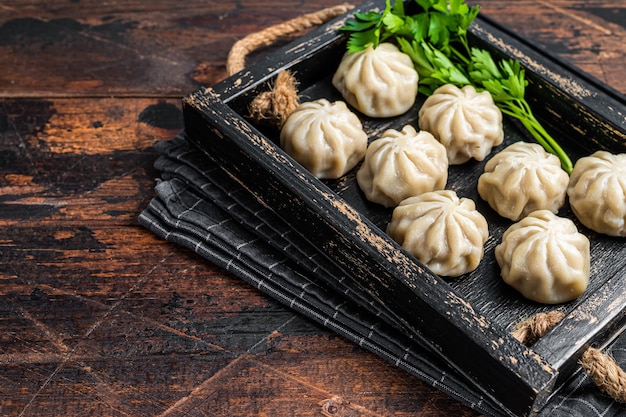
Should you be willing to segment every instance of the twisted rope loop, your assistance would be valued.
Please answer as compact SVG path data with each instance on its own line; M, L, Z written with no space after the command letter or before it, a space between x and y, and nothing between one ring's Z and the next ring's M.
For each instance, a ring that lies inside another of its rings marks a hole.
M545 313L539 313L524 320L517 324L512 334L517 340L526 345L530 345L535 342L561 321L564 316L563 312L555 311Z
M242 70L245 66L245 58L251 52L257 49L271 45L280 37L289 35L316 26L322 25L333 18L345 13L355 6L347 4L343 4L300 16L249 35L238 41L233 45L228 56L227 65L227 70L229 77Z
M590 348L581 356L580 365L591 378L601 391L607 394L620 403L626 403L626 373L619 365L612 356L595 348Z
M604 353L598 349L591 347L584 352L579 361L582 368L600 390L611 397L618 402L622 403L626 403L626 372L620 368L619 364L608 353ZM531 345L550 330L561 321L564 316L562 312L555 311L547 313L539 313L524 320L517 324L512 334L517 340L526 345Z

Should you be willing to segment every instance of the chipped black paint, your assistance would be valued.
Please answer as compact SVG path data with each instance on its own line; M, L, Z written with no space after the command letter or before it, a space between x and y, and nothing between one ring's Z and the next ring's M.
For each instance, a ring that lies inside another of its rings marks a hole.
M58 208L48 204L0 204L0 218L7 219L17 218L24 213L27 213L30 220L37 219L46 218L51 216L58 211ZM0 203L4 203L9 202L15 199L15 197L10 195L0 195Z
M6 132L9 128L9 123L8 118L6 113L2 112L1 114L0 112L0 133L2 133Z
M106 249L106 245L99 241L94 235L93 231L86 227L69 227L66 229L60 228L52 230L40 230L36 233L25 233L15 234L11 239L13 243L27 250L36 250L40 248L62 248L62 250L81 250L87 248L92 251L101 251ZM59 237L60 232L63 236Z
M71 39L77 34L95 33L100 37L112 40L112 41L121 42L125 39L125 35L128 31L137 27L138 22L125 22L120 20L116 20L98 25L94 25L84 24L74 19L68 18L63 18L48 20L44 20L37 18L20 18L7 21L0 26L0 45L8 45L16 47L22 47L33 44L43 44L64 43Z
M7 120L7 132L12 125L19 131L26 131L39 133L44 130L49 121L57 112L52 101L44 100L34 100L22 99L20 100L8 100L4 101L3 106L4 116Z
M173 130L182 129L183 125L183 117L181 109L176 105L162 101L157 102L159 103L146 107L139 115L137 121L140 122L145 123L151 126L166 129Z
M622 27L626 28L626 7L620 8L614 8L610 9L604 8L586 7L583 9L587 12L599 17L608 22L616 24Z
M36 135L43 131L50 120L57 112L52 102L44 100L33 100L24 99L20 100L3 100L0 115L0 140L2 144L0 148L0 178L4 169L10 168L13 174L30 175L36 175L36 170L31 161L31 152L40 152L46 149L45 143L38 143L39 146L31 148L32 140L37 140ZM26 134L22 132L32 132L32 134Z

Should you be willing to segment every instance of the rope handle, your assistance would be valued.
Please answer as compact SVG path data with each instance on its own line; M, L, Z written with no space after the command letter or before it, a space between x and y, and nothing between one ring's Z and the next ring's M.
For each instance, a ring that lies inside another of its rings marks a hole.
M590 347L584 352L579 361L582 368L585 372L602 392L610 396L616 401L622 403L626 403L626 372L619 365L612 356L596 348ZM555 311L546 313L539 313L524 320L517 324L512 334L517 340L526 345L530 345L540 338L561 321L564 316L562 312Z
M245 65L245 60L248 54L257 49L271 45L280 38L312 27L321 25L353 8L350 4L343 4L300 16L249 35L236 42L230 50L227 61L227 73L231 76L242 70ZM268 91L262 92L252 100L249 106L249 116L255 123L267 123L280 128L291 113L299 104L297 81L294 75L287 69L278 74L273 87Z
M240 71L245 67L245 59L249 53L257 49L271 45L282 36L286 36L312 27L321 25L334 18L348 11L355 6L348 4L333 6L319 11L303 15L248 35L235 43L230 50L227 61L227 70L229 77Z

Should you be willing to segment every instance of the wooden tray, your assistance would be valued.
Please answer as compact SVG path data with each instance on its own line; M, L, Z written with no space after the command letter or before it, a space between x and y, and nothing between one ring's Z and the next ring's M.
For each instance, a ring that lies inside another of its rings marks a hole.
M448 186L462 196L472 198L489 223L490 237L485 247L485 257L477 270L456 279L444 279L434 275L383 233L392 211L366 201L355 182L356 169L338 181L319 181L278 148L278 130L251 124L246 118L248 104L258 93L267 89L280 71L290 69L297 75L302 101L323 97L331 100L342 99L329 81L345 51L346 37L336 31L356 11L366 11L385 6L383 1L371 1L308 34L212 88L196 91L183 100L186 136L200 148L219 161L224 169L262 203L276 212L351 280L347 283L356 293L377 301L389 322L410 336L418 338L474 383L476 388L500 404L504 412L513 415L534 415L559 387L579 369L576 361L590 345L604 347L622 330L626 308L626 247L624 239L606 237L592 232L577 223L579 229L590 238L592 251L592 274L588 290L580 299L562 305L547 306L529 302L501 281L493 252L503 232L512 223L497 215L477 194L476 183L486 161L450 167ZM530 84L526 94L537 115L552 134L558 138L573 160L600 148L619 153L626 152L626 101L620 94L541 52L479 15L470 33L472 43L497 54L518 59L526 69ZM510 336L512 328L521 318L555 309L565 312L565 319L529 349ZM420 97L412 110L401 116L383 120L360 117L371 140L390 127L398 129L408 123L416 126L417 110L425 98ZM505 143L492 153L518 140L532 141L516 122L506 119L505 124ZM559 214L576 220L567 205Z

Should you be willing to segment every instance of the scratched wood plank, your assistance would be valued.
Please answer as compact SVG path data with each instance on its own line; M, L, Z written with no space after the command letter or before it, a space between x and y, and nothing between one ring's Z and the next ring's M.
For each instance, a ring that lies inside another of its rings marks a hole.
M266 366L312 387L318 391L326 393L327 407L332 404L339 408L345 408L344 413L337 412L341 416L358 415L359 408L366 407L380 416L439 416L443 409L450 415L461 417L475 416L475 413L459 403L454 404L438 395L432 395L432 388L425 389L417 378L400 375L393 366L374 356L355 355L356 347L344 343L343 339L325 335L319 336L317 343L310 343L311 340L299 337L283 337L280 333L267 340L273 354L265 356L257 356L257 360ZM310 369L305 375L300 371L303 356ZM330 363L327 353L330 349L334 354ZM379 392L384 392L385 396L380 396ZM362 415L369 415L363 411Z
M523 0L512 2L504 2L497 0L480 0L481 12L509 28L519 35L530 40L534 44L562 59L573 64L585 72L622 93L626 93L626 81L623 76L623 71L626 54L623 41L626 36L626 8L623 0L572 1L568 0L554 1L532 0Z
M179 97L203 85L212 85L225 77L226 54L237 38L292 17L340 2L327 0L301 1L294 7L281 0L229 2L191 1L181 5L160 0L147 3L138 0L121 2L12 0L2 2L0 19L0 183L0 405L3 416L155 415L161 413L222 416L241 415L320 415L319 401L335 398L335 415L472 416L476 413L348 342L295 315L227 273L183 249L159 240L135 224L137 215L153 195L152 142L172 136L182 126L176 110ZM566 57L615 87L622 81L623 51L613 40L619 28L610 25L611 34L587 30L585 17L597 26L616 22L604 10L622 6L619 0L591 2L560 1L549 3L568 12L553 12L547 20L517 3L483 0L484 9L499 20L545 42ZM586 39L572 39L570 32L559 29L571 15ZM262 401L249 400L252 392Z
M204 85L212 85L226 77L225 64L228 52L236 39L307 12L311 12L339 3L331 0L303 1L296 7L281 7L280 0L257 2L187 2L184 8L163 0L149 4L135 0L113 4L84 0L78 8L70 2L55 2L44 8L37 1L19 2L15 1L3 2L3 12L0 18L0 52L4 58L0 63L0 92L3 96L118 95L182 96ZM481 2L483 13L512 28L520 34L574 63L585 71L622 92L626 91L621 71L623 64L624 7L620 0L592 1L571 1L547 2L535 0L508 2L486 0ZM64 60L50 59L62 54Z
M39 1L3 1L0 19L0 96L96 96L162 96L180 97L204 85L211 85L226 77L225 65L228 52L236 40L261 29L307 13L337 4L336 0L310 0L298 2L297 7L284 7L284 2L279 0L228 2L194 0L185 3L184 8L174 2L163 0L144 2L140 0L110 2L82 1L78 4L59 0L43 6Z
M258 415L259 410L274 410L275 415L318 415L320 401L340 396L346 410L358 410L365 415L425 415L448 407L464 417L476 414L356 346L293 315L238 280L213 272L191 255L174 251L165 244L139 242L134 249L130 238L123 242L127 259L116 249L117 262L108 256L109 262L122 266L132 264L140 250L145 261L143 273L131 267L129 272L97 273L106 260L89 259L90 248L72 255L74 266L66 265L65 258L69 256L62 244L57 245L58 259L42 259L35 254L35 262L45 261L48 267L28 272L17 270L21 285L5 285L1 305L10 307L2 314L3 334L20 333L9 344L13 352L0 354L0 396L12 399L7 415L108 415L107 410L134 415L141 413L177 415L189 407L205 410L211 415ZM82 276L82 285L71 286L62 278L65 274L76 278ZM111 240L118 240L129 230L109 231ZM53 273L49 282L39 282L37 276ZM88 272L77 271L83 262L91 265ZM136 288L121 291L126 280ZM150 263L159 259L168 260L155 267ZM15 383L24 379L28 377L28 384ZM294 403L293 398L305 398Z
M153 141L171 138L181 127L178 99L49 98L1 99L0 164L0 396L3 416L68 415L176 415L189 411L188 415L249 416L268 409L279 415L320 415L322 403L343 415L432 415L433 410L451 410L455 415L470 416L475 412L347 341L294 314L260 292L190 252L161 240L137 225L136 216L154 194Z
M170 138L182 128L179 100L163 101L155 99L120 100L111 99L89 100L33 100L3 100L0 105L3 130L0 158L0 171L3 175L0 187L3 203L0 209L0 225L4 227L63 223L80 225L87 221L130 224L136 222L136 215L151 194L156 173L152 166L156 153L152 148L153 142Z

